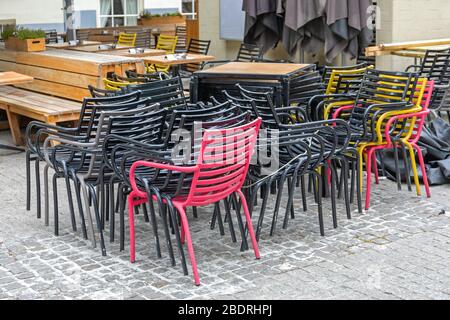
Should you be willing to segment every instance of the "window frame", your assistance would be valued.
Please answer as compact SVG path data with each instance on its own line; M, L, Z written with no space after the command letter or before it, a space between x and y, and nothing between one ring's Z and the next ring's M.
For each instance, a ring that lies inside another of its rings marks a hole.
M124 22L123 26L129 26L127 23L127 18L132 17L136 17L136 22L139 17L140 7L140 2L139 0L135 0L137 4L137 10L136 14L127 14L127 2L131 0L125 0L124 10L124 14L114 14L114 0L108 0L111 1L111 14L109 15L102 15L101 12L101 0L99 0L99 1L98 19L100 27L102 24L102 19L105 18L111 18L111 27L115 27L114 20L116 18L122 18Z

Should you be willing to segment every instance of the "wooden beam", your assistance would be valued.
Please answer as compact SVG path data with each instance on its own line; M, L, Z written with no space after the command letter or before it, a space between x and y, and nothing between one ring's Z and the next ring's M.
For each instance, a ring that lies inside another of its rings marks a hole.
M418 47L434 46L441 45L450 45L450 38L443 39L423 40L417 41L401 42L397 43L379 44L379 45L366 48L366 56L377 56L386 54L390 54L392 52L411 49L411 48Z

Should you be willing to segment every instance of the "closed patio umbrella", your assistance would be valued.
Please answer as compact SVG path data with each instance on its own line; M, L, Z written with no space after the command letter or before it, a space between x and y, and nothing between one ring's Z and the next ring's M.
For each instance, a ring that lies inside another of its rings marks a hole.
M325 8L326 0L318 0L314 1L308 0L278 0L277 11L280 15L284 14L283 45L290 55L294 55L299 46L302 46L307 52L316 53L323 47L324 39L323 16Z
M273 0L243 0L243 9L246 13L245 35L244 40L245 43L260 45L265 53L266 52L277 45L281 38L282 26L282 20L276 15L277 2Z
M330 62L341 53L345 53L353 59L357 57L359 52L359 48L369 45L372 39L373 33L369 28L368 22L371 14L369 8L372 4L372 0L327 0L325 12L326 16L325 37L325 52L326 60Z

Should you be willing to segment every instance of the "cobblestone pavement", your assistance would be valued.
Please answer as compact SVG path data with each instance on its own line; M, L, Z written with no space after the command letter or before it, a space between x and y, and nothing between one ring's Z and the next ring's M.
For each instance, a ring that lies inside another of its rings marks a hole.
M343 203L339 201L339 226L336 230L332 228L329 200L325 199L326 237L319 236L315 205L309 198L309 211L304 214L300 208L301 201L296 201L296 219L291 221L287 230L278 229L275 237L269 237L267 225L263 230L260 246L263 259L255 260L252 251L241 253L238 244L233 243L227 228L225 236L221 237L218 230L209 230L210 208L199 209L199 219L190 220L202 284L199 288L194 286L191 276L183 276L180 266L172 267L166 253L161 260L157 258L150 226L139 217L137 221L137 261L134 265L129 262L128 250L121 253L117 243L107 243L108 256L104 257L78 234L72 233L64 192L60 197L60 237L53 236L53 227L45 227L43 221L36 219L34 198L31 212L25 211L25 182L24 155L0 152L0 299L267 299L450 299L450 222L449 215L440 211L449 209L449 187L433 188L433 199L419 198L407 191L398 192L394 183L385 180L373 188L373 208L362 216L354 211L352 220L346 219Z

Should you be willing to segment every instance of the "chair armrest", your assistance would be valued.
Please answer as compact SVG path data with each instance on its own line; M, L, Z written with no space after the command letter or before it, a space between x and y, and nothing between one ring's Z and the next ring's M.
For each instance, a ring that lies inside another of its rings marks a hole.
M409 72L411 69L415 68L416 70L421 68L423 66L419 65L412 65L408 66L405 70L405 72Z

